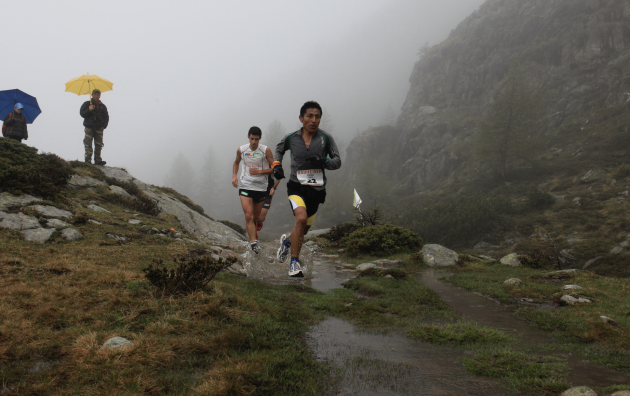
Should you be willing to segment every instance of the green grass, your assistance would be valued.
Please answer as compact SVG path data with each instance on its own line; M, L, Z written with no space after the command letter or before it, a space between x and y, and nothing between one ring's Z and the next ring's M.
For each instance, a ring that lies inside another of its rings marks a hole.
M569 373L567 362L563 359L551 356L540 356L510 349L499 348L478 351L473 358L463 358L463 365L470 374L506 380L511 388L521 394L528 394L539 395L549 392L558 393L570 387L563 380Z
M467 321L435 325L417 325L408 329L408 335L413 338L436 344L445 345L452 345L468 347L480 345L495 345L504 344L511 340L509 336L503 332L498 330Z
M596 275L587 271L580 271L573 275L561 277L550 272L518 267L510 267L492 263L488 264L477 264L462 268L454 268L455 274L446 280L466 289L489 295L512 307L515 314L542 329L549 331L559 339L562 349L573 351L583 358L630 373L630 301L627 297L630 286L630 280L621 278L610 278ZM551 310L517 306L516 301L521 298L530 298L538 301L557 302L562 295L562 286L566 284L576 284L584 288L570 294L590 299L593 303L574 306L562 306ZM510 278L520 278L524 283L519 286L504 286L503 281ZM612 326L604 323L598 318L603 315L615 319L620 326Z

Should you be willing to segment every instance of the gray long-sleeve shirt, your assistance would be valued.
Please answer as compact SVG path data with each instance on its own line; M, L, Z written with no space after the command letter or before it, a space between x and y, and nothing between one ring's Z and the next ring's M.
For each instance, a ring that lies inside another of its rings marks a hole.
M281 162L286 151L291 150L291 172L289 180L298 183L297 170L304 165L307 159L315 155L319 155L323 158L330 158L324 169L335 170L341 167L340 153L334 140L330 134L320 129L315 133L308 148L307 149L301 130L290 133L283 137L276 147L274 155L274 159ZM324 171L324 186L310 186L316 190L325 190L326 178Z

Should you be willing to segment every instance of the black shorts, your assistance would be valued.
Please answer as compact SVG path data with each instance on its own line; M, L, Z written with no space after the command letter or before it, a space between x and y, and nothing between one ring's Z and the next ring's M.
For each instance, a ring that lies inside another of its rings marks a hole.
M315 218L319 205L325 202L326 192L324 189L319 191L307 186L302 186L301 184L292 182L287 182L287 190L292 210L295 210L297 206L303 206L306 208L308 220L307 224L311 225ZM302 202L298 200L291 200L292 195L300 198Z
M259 203L265 201L265 200L268 196L267 191L257 191L253 190L239 189L239 196L242 196L253 199L254 203Z
M267 192L267 196L264 201L263 206L263 208L269 210L272 202L272 198L273 198L270 194L269 196L269 192Z

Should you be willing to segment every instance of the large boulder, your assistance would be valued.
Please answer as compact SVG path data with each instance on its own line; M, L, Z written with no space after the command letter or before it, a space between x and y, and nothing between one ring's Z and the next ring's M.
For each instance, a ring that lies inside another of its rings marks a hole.
M107 183L93 178L74 174L68 182L67 186L72 189L79 189L89 187L106 186Z
M454 251L437 244L425 244L420 253L424 262L431 267L446 267L451 266L456 264L459 257L458 253Z
M52 228L36 228L34 229L29 229L20 231L25 235L25 240L35 242L41 243L45 243L52 235L56 230Z
M35 205L30 207L35 210L44 216L49 217L59 218L59 217L68 219L73 217L73 214L71 212L59 209L53 206L43 205Z
M13 214L8 214L0 211L0 228L5 228L15 230L24 230L31 229L40 228L41 226L37 218L25 214L20 212Z
M39 199L29 195L25 195L15 196L7 192L2 192L0 195L0 211L5 210L12 207L19 207L27 205L37 201L39 201Z

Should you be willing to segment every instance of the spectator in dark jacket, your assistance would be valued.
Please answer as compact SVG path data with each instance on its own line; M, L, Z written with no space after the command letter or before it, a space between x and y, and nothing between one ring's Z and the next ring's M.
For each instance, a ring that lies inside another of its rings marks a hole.
M4 125L7 129L3 128L3 135L8 138L16 140L20 142L23 140L21 139L28 140L28 133L26 121L22 114L23 106L21 103L16 103L15 107L13 112L7 115L4 120Z
M101 159L101 152L103 145L103 135L104 129L108 127L109 117L107 108L100 100L101 93L99 89L94 89L91 96L91 100L84 102L80 109L80 115L84 118L85 136L84 140L85 152L85 162L90 163L94 152L94 163L97 165L104 165L107 163ZM92 148L92 141L94 141L94 151Z

